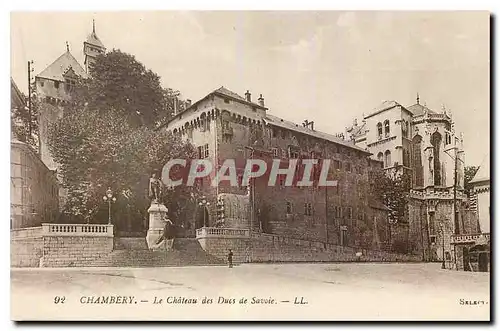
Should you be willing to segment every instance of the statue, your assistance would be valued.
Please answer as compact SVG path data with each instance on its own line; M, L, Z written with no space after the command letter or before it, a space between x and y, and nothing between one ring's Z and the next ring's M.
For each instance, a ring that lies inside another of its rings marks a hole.
M161 181L157 178L155 173L153 173L149 181L149 197L151 198L153 203L158 203L160 199L162 192L162 185Z

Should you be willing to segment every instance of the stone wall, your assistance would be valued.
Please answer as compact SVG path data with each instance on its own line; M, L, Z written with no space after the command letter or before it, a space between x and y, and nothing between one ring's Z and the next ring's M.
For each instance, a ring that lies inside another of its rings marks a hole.
M32 237L30 238L12 239L10 247L11 251L10 254L12 267L39 267L40 259L43 254L43 238L40 237L36 238Z
M110 253L113 249L113 225L66 225L44 224L40 227L11 230L11 267L56 267L87 266L92 261Z
M359 261L401 262L406 261L421 261L421 256L389 253L384 251L368 250L360 250L350 247L328 244L321 242L297 239L274 235L253 233L251 237L236 236L232 237L198 237L201 246L208 253L223 260L227 261L227 255L230 248L233 252L233 260L235 263L254 262L336 262ZM363 252L361 257L356 256L356 252Z
M47 237L43 239L43 258L40 267L81 267L88 266L90 262L108 254L113 250L113 238L105 237L76 237L71 236L65 237L57 237Z

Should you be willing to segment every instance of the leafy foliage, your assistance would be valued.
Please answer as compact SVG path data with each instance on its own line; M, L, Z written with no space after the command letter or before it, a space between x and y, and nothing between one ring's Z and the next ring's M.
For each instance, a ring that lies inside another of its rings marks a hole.
M371 173L370 180L372 195L376 198L380 199L384 205L390 209L389 214L389 220L393 223L407 223L407 211L410 188L411 188L411 178L409 174L404 172L386 172L381 169L376 169Z
M479 168L480 167L474 166L466 166L464 169L464 186L465 192L469 198L470 194L470 190L471 188L469 184L472 179L473 179Z
M92 78L79 80L73 91L72 102L64 108L64 115L49 127L49 149L59 167L63 187L67 189L65 212L85 222L93 222L107 219L107 205L101 200L109 186L118 198L113 207L114 218L118 220L123 219L144 220L149 203L148 192L149 177L152 172L160 173L164 163L173 158L191 159L196 157L196 151L193 146L168 132L155 130L155 122L168 118L167 103L165 97L165 90L160 87L158 76L143 66L130 55L117 51L99 56L93 68ZM164 190L163 199L170 211L169 215L174 222L188 212L197 194L197 188L182 185L170 190Z
M98 109L102 111L113 111L123 115L131 126L136 127L144 125L151 128L157 126L170 118L173 114L175 100L177 100L179 93L173 89L161 87L160 78L157 74L147 68L132 55L116 50L98 56L90 68L91 78L81 80L74 92L76 101L80 106L85 106L92 109Z

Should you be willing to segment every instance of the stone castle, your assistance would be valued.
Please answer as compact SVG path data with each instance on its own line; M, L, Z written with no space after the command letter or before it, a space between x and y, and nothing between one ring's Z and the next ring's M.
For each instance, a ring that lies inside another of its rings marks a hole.
M206 197L210 204L199 208L192 219L179 220L190 235L195 236L197 229L215 227L223 228L250 229L256 232L334 245L381 249L388 249L395 237L407 242L407 252L421 255L424 260L450 259L453 254L450 235L469 232L470 223L464 211L465 197L463 193L464 167L463 140L455 131L451 115L445 111L438 113L421 104L418 97L415 105L406 107L394 101L384 103L357 123L346 129L346 136L329 134L315 130L313 122L293 123L271 114L262 95L254 101L248 90L243 97L222 86L177 113L160 130L169 130L194 144L198 148L199 158L209 158L214 164L221 165L224 159L235 159L239 176L243 176L243 161L251 157L290 159L315 158L332 160L332 177L339 182L336 188L310 188L284 187L282 179L275 188L258 181L246 188L225 186L211 187L208 182L201 182ZM83 66L74 58L69 49L36 77L37 92L44 105L39 113L40 133L40 157L50 170L58 169L47 148L47 125L63 114L60 105L70 101L71 90L77 76L88 77L90 63L107 50L96 34L95 25L83 45L85 58ZM407 223L392 226L388 223L387 208L370 194L370 172L376 168L410 173L412 177L412 188Z

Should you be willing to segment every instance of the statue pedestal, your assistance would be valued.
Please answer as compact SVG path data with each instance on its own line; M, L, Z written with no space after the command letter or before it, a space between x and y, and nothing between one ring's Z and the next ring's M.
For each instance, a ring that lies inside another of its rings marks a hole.
M162 235L167 219L167 215L168 209L162 204L157 203L153 202L148 210L149 216L149 230L148 228L146 239L149 249L154 249L165 250L165 241L163 241L158 244L155 244Z

